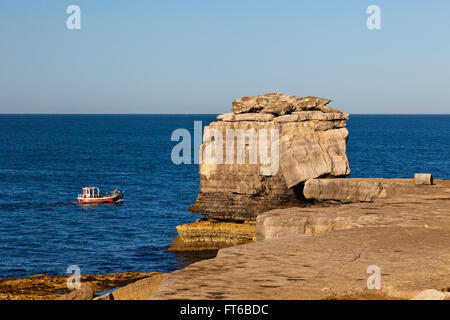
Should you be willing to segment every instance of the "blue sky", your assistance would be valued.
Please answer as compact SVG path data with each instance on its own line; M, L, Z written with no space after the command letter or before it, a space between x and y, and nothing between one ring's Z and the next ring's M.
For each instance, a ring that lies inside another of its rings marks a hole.
M450 1L443 0L415 1L356 1L352 0L306 1L232 1L174 1L35 0L0 0L0 113L224 113L230 110L232 100L240 96L279 92L302 96L313 95L333 99L332 105L350 113L450 113ZM66 9L71 3L81 7L81 30L67 30L66 25ZM366 29L366 8L373 4L380 6L382 30Z

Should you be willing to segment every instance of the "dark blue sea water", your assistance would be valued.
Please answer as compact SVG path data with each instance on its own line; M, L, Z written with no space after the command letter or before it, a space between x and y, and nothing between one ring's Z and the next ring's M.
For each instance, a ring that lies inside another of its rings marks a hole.
M212 115L0 115L0 278L27 276L37 274L64 274L69 265L79 265L82 273L92 273L172 271L201 258L166 251L176 233L176 225L192 222L199 217L188 213L188 208L196 199L199 181L197 164L175 166L170 159L172 147L177 143L171 141L172 130L185 128L193 132L194 120L201 120L205 126L216 118ZM353 115L348 122L349 131L348 154L353 177L412 177L415 172L432 172L436 178L450 178L450 116L407 116ZM110 191L117 187L126 190L124 204L83 207L76 204L76 198L83 186L98 186L104 191Z

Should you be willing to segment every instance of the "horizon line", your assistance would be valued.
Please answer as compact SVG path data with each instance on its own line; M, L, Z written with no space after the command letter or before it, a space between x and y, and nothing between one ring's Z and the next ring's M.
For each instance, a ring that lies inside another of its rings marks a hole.
M166 115L170 116L183 115L189 116L190 115L207 115L216 116L224 113L0 113L0 116L13 115L72 115L91 115L95 116L114 115ZM349 115L450 115L450 113L349 113Z

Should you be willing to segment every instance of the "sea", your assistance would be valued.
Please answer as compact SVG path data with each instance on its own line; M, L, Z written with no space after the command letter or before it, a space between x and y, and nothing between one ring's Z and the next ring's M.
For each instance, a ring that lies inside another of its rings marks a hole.
M57 275L66 274L68 266L77 265L83 274L99 274L123 272L171 272L199 260L212 257L214 253L175 253L167 250L177 233L175 226L195 221L200 216L189 213L188 209L194 202L199 190L198 164L174 164L171 158L172 149L179 141L172 141L172 134L177 128L189 131L194 142L194 121L200 121L204 126L215 120L215 115L0 115L0 278L23 277L39 274ZM414 173L432 173L436 179L450 179L450 115L351 115L347 127L350 133L346 148L353 177L413 178ZM97 186L103 191L113 191L116 187L126 192L123 203L114 205L81 206L75 201L84 186Z

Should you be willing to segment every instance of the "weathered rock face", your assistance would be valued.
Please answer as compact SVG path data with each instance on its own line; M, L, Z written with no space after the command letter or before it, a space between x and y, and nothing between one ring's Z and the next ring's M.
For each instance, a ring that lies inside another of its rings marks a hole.
M201 152L203 159L200 165L200 192L194 205L190 207L190 212L202 214L207 218L234 221L243 221L254 220L259 213L272 209L296 206L304 206L306 202L302 192L304 182L311 178L347 176L350 172L346 151L348 132L345 126L349 115L328 107L329 99L310 97L303 98L277 93L238 99L233 102L233 113L217 116L218 120L205 127L204 137Z
M288 188L291 188L313 177L334 176L345 176L349 174L349 169L348 160L346 156L346 144L348 133L347 128L339 128L340 125L345 125L345 121L343 124L339 123L337 128L329 127L330 123L319 123L315 126L315 130L301 129L294 125L286 124L282 126L282 136L280 140L280 161L281 171ZM320 125L327 126L324 131ZM332 122L331 125L336 125Z

